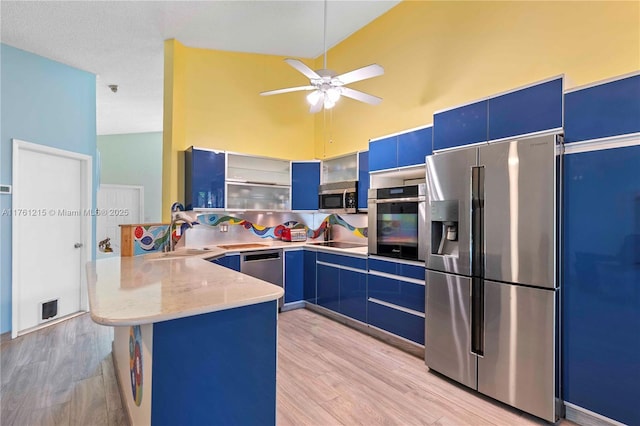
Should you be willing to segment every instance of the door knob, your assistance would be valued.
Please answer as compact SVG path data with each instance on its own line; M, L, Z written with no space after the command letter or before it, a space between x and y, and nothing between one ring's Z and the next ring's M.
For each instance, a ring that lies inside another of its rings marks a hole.
M81 243L75 243L74 246L74 248L79 248L83 246L83 244Z

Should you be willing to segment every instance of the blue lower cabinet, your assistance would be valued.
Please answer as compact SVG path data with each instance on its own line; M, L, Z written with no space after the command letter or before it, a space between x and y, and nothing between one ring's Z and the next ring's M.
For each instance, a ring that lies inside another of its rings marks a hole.
M239 272L240 270L240 257L239 253L234 255L226 255L223 257L212 260L211 262Z
M328 309L339 312L339 300L340 292L339 288L340 268L317 263L317 304Z
M153 324L152 365L152 380L144 379L143 403L150 404L151 425L276 425L277 304L276 300L262 303L166 321ZM145 366L150 365L149 360L144 358Z
M307 302L315 304L317 303L316 288L316 260L317 252L309 250L304 250L303 258L303 299Z
M369 324L422 345L424 345L425 339L425 318L420 316L374 302L370 300L368 302L368 322Z
M284 299L285 303L295 302L303 300L304 294L303 282L304 278L304 255L303 250L297 250L293 251L285 251L285 273L284 288L285 292Z
M367 294L367 275L366 271L358 272L350 270L341 269L339 274L340 278L340 308L339 312L354 319L364 322L366 322Z
M425 289L424 285L404 281L387 277L384 277L370 273L368 279L368 286L369 292L368 296L377 299L420 312L425 312Z

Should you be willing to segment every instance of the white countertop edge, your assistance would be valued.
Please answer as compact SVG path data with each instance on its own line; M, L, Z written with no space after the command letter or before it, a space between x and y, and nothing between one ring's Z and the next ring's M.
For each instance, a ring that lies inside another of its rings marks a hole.
M283 296L284 292L283 288L273 285L278 290L273 293L252 298L234 301L229 303L214 305L206 307L182 311L178 313L161 314L148 316L141 318L110 319L96 316L90 308L90 314L93 321L99 324L107 326L131 326L147 324L151 324L215 312L253 305L265 302L274 301Z

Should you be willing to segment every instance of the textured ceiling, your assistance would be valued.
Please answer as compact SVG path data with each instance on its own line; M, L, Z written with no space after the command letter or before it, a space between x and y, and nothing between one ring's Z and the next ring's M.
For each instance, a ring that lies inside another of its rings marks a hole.
M166 1L4 1L0 2L1 42L93 73L97 74L97 134L139 133L162 130L164 40L174 38L188 46L224 50L312 58L323 53L323 1ZM329 1L327 9L327 47L333 46L396 5L399 1ZM118 94L114 94L107 87L111 84L119 84Z

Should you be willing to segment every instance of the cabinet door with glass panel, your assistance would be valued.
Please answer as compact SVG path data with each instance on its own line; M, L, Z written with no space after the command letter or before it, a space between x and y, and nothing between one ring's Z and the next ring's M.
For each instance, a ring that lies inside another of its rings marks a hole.
M230 153L227 153L226 169L227 203L226 209L253 210L275 210L279 211L290 210L291 206L291 191L290 162L287 160Z

